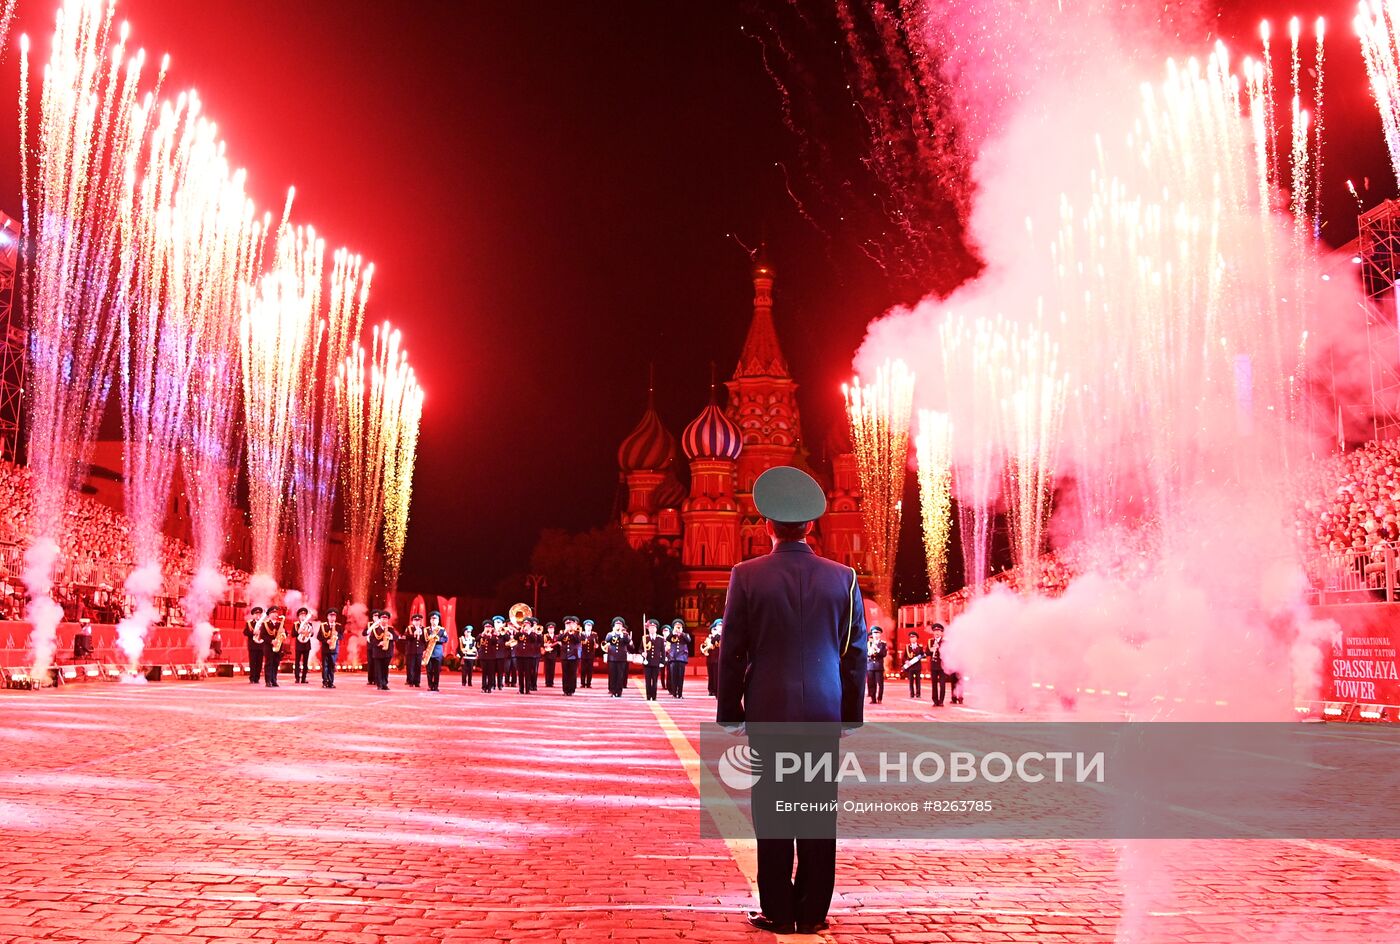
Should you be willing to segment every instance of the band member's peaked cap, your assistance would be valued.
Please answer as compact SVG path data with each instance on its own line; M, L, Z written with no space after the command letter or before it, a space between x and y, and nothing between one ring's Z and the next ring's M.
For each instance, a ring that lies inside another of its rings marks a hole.
M827 507L826 498L820 486L811 476L799 469L788 466L777 466L766 471L756 480L753 489L753 498L759 513L768 519L779 523L798 524L816 520L824 514Z

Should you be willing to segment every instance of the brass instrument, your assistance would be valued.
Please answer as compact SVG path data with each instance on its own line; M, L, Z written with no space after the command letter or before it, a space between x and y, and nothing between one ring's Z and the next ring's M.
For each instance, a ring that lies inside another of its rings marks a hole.
M426 667L431 660L431 656L439 640L443 634L440 627L429 627L429 632L426 639L424 653L421 662L422 667Z
M377 633L376 641L384 651L390 650L391 642L391 638L389 634L381 624L371 632Z
M511 623L517 627L521 626L526 618L533 616L533 609L527 604L521 602L512 606L509 611L509 619Z
M273 638L273 644L272 648L275 653L280 653L286 637L285 624L281 621L279 621L276 628L275 634Z

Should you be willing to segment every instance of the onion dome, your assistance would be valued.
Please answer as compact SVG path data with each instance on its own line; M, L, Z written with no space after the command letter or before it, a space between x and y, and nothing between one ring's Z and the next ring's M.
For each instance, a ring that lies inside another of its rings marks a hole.
M652 502L655 508L660 509L670 508L677 509L681 507L687 495L685 488L674 474L668 473L663 481L656 488L652 496Z
M671 433L665 428L654 406L654 396L649 392L647 408L641 420L631 433L623 441L618 450L618 464L624 472L659 471L666 469L673 463L676 453L676 442Z
M742 447L742 435L737 425L730 420L718 406L716 398L716 386L712 383L710 404L687 426L682 435L682 448L689 459L717 459L738 460Z

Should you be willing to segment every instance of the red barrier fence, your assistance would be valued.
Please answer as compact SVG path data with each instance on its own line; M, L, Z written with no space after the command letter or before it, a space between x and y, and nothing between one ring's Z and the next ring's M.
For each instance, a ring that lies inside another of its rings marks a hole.
M191 627L157 627L148 632L141 662L151 664L189 664L197 661L190 643ZM28 648L31 626L24 622L2 621L0 625L0 667L17 667L29 665L33 660ZM93 652L89 660L104 663L124 664L125 658L116 645L117 636L115 625L90 625ZM240 628L220 625L223 644L223 661L246 662L245 640ZM72 661L73 639L79 627L78 623L64 623L59 626L55 662L60 664Z

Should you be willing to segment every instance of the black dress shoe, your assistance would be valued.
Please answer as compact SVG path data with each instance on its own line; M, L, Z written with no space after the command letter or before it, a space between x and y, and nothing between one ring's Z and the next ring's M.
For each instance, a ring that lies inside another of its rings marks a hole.
M789 934L794 932L794 926L791 922L780 923L759 912L748 912L746 918L749 925L757 929L777 934Z
M807 924L797 923L795 933L813 935L821 933L829 929L829 923L824 920L815 924Z

